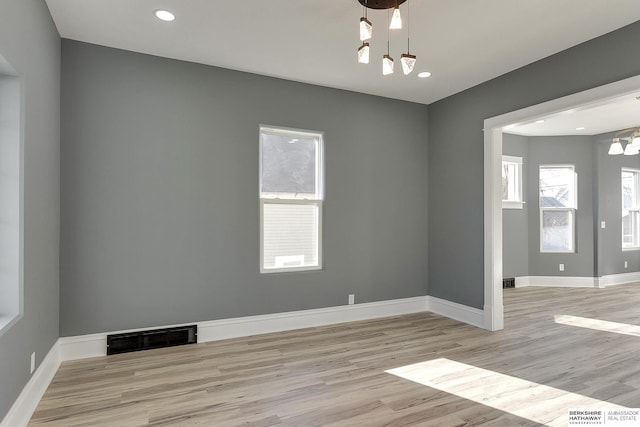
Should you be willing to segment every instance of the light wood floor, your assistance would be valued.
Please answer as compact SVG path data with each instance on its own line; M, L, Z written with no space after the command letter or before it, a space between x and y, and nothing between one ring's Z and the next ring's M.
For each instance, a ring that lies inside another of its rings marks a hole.
M505 291L505 330L492 333L428 313L345 324L63 363L34 415L29 426L253 426L365 426L566 425L568 408L640 407L640 283L601 289L522 288Z

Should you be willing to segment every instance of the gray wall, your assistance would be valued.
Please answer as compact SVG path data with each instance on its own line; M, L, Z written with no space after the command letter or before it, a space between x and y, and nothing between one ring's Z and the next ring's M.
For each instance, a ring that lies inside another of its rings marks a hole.
M610 133L594 136L595 154L599 177L596 191L597 199L597 215L595 227L597 235L597 247L598 251L597 262L598 274L599 276L640 271L640 251L636 250L628 251L621 251L621 168L626 167L640 169L640 156L608 155L608 150L614 135ZM605 229L598 228L601 221L605 221L606 225ZM624 268L624 261L628 261L628 267Z
M579 45L437 102L429 106L429 160L428 165L429 207L429 295L483 309L484 294L483 183L483 120L488 118L640 74L640 60L620 53L635 51L640 40L640 21L626 27Z
M29 379L30 354L35 351L38 366L58 337L59 295L58 276L59 214L59 120L60 40L44 1L36 0L0 1L0 53L11 65L22 79L24 155L24 316L0 338L0 419L3 418Z
M594 251L594 210L593 195L596 184L593 163L593 140L591 136L552 136L548 137L529 137L527 192L527 201L529 220L529 276L557 276L590 277L595 276ZM539 166L547 164L574 164L577 177L577 198L578 204L576 214L576 253L540 253L540 215L538 195L539 175ZM559 263L564 263L565 271L559 271Z
M62 102L61 336L342 305L347 303L348 294L355 293L356 303L426 295L427 289L427 106L304 84L64 40L62 44ZM258 125L259 124L325 131L326 196L324 210L324 271L259 275Z
M503 231L503 277L508 278L522 277L529 275L529 255L528 210L529 204L528 200L521 209L502 209ZM523 157L523 169L522 173L524 198L527 196L527 190L529 165L528 148L528 138L524 136L503 133L503 155Z

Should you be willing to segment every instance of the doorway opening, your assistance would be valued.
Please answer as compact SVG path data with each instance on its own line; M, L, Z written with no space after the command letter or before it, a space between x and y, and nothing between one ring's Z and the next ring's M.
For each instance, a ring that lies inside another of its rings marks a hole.
M504 310L502 290L502 258L503 254L502 239L502 182L501 178L502 156L502 134L504 128L515 124L534 121L540 118L572 109L579 109L636 92L640 89L640 75L630 78L511 112L502 115L489 118L484 121L484 308L483 325L485 329L496 331L504 328Z

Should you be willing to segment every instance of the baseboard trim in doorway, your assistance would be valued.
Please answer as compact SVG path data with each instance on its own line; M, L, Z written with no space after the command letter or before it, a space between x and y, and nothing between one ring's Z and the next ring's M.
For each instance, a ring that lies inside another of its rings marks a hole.
M599 282L597 277L582 277L560 276L524 276L515 278L515 287L518 288L530 286L566 287L569 288L595 288L599 287Z
M481 328L486 328L484 316L484 311L479 309L460 304L446 300L431 296L428 297L428 311L456 320Z
M602 276L598 278L598 287L602 288L606 287L630 283L635 282L640 282L640 272L632 272L628 273L624 273L608 275Z

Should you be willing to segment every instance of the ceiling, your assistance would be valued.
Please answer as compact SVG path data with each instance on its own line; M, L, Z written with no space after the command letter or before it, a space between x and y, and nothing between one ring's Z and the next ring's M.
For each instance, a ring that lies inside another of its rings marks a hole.
M579 135L595 135L632 128L640 127L640 90L637 92L604 100L550 115L533 118L525 122L506 126L503 130L508 133L527 136Z
M399 55L406 51L407 28L390 33L391 55L396 59L396 73L387 77L381 74L381 59L386 50L386 11L369 11L369 17L374 27L374 36L371 42L371 64L357 64L356 51L359 44L358 23L363 11L357 0L274 0L268 1L172 0L46 0L61 37L112 47L342 89L427 104L636 21L640 19L640 3L635 0L409 0L411 31L411 53L417 55L416 71L431 71L432 77L421 79L415 74L406 77L400 72ZM152 13L161 8L175 12L176 20L170 23L157 20ZM407 7L406 3L400 6L406 20Z

